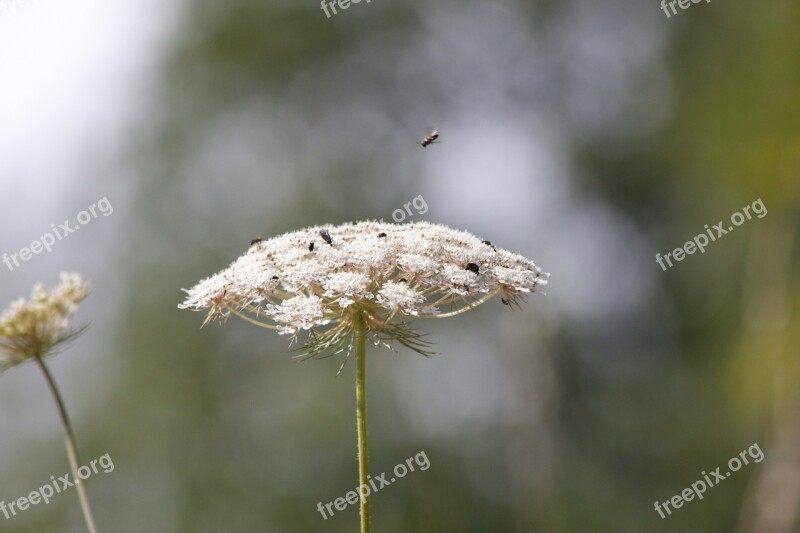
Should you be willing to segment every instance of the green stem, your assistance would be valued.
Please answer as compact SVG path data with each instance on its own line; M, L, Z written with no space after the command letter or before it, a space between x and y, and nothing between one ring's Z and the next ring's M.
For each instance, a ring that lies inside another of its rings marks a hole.
M57 404L65 434L66 448L69 461L78 495L85 520L90 533L97 533L97 529L94 521L84 483L78 474L78 470L80 465L75 436L67 414L66 408L58 388L51 374L42 357L37 355L34 359L42 371Z
M360 483L359 488L366 486L367 490L361 491L360 507L361 533L369 533L370 528L369 511L369 496L363 494L369 490L368 478L367 434L366 425L366 397L365 384L366 380L365 371L366 341L366 325L363 317L358 315L356 325L356 360L357 366L356 389L359 472Z

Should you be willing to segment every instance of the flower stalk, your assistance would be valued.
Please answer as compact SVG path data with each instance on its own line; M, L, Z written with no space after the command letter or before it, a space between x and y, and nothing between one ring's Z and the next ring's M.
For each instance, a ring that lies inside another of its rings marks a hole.
M65 444L70 465L84 518L88 529L90 533L97 533L97 529L91 509L87 493L85 488L85 484L81 482L81 478L78 473L80 466L80 462L75 435L67 412L66 407L58 387L41 355L35 354L34 360L44 375L50 390L57 405L60 417L65 434Z
M366 337L367 333L364 319L359 315L356 320L356 393L357 415L358 451L359 468L360 513L361 533L369 533L370 529L369 502L368 468L367 424L366 411ZM367 486L367 492L361 489Z

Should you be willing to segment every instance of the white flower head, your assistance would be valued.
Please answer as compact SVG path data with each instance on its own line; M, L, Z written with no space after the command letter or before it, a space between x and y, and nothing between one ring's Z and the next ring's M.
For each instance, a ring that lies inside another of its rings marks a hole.
M418 316L419 312L419 304L425 303L425 298L416 290L408 285L407 281L398 283L393 281L386 281L378 292L377 304L382 305L385 309L402 312L408 315Z
M311 227L263 241L255 240L246 253L224 270L202 281L187 291L188 296L179 308L208 311L206 322L234 315L293 336L303 329L310 333L305 347L309 353L342 348L353 334L356 321L363 319L367 330L377 339L392 339L425 354L419 335L408 329L406 323L409 319L454 316L498 296L504 304L518 305L524 295L546 284L548 276L529 259L498 248L467 232L425 222L398 224L367 221L334 227L326 226Z
M285 300L279 305L270 307L268 312L273 320L282 326L280 329L282 333L294 333L299 329L308 330L315 326L322 325L326 325L331 321L323 316L325 311L323 304L323 300L318 296L314 295L307 296L301 294Z
M348 307L363 298L372 298L373 295L367 291L369 284L369 278L364 272L349 272L344 271L331 274L326 281L324 287L325 291L324 296L329 297L338 297L337 301L342 308Z
M59 285L49 290L39 283L34 286L29 300L19 299L11 303L9 307L0 314L0 372L33 358L42 357L52 354L57 347L73 339L84 330L73 331L68 328L70 320L77 310L80 302L90 294L90 285L78 274L61 273Z

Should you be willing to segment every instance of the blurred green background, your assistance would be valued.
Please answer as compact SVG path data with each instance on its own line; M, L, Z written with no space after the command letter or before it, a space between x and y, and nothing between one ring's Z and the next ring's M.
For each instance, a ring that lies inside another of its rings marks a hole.
M84 460L110 453L116 470L90 479L88 487L101 532L356 532L359 524L355 505L325 521L315 509L355 488L357 477L353 364L335 378L341 357L295 363L285 339L238 320L199 329L204 316L176 309L186 287L223 268L246 250L250 240L312 225L390 216L420 194L429 208L408 217L465 229L534 260L553 275L546 291L515 312L495 301L453 319L418 322L441 353L430 360L409 352L369 351L368 400L371 472L378 474L424 450L432 465L382 490L371 500L374 532L800 532L800 282L800 98L800 4L791 0L701 2L667 19L657 1L364 1L328 19L314 0L257 0L113 3L79 0L67 8L44 0L6 3L0 12L0 222L0 252L11 253L104 196L115 210L12 272L0 266L2 303L27 294L35 280L54 285L60 270L83 272L96 286L76 320L93 324L87 335L51 363L74 420ZM35 367L26 366L0 376L0 501L21 497L68 469L54 406ZM0 524L7 533L85 532L76 495L70 492ZM756 442L765 456L662 520L654 508ZM654 260L760 198L768 210L665 272ZM436 126L443 142L423 150L415 143Z

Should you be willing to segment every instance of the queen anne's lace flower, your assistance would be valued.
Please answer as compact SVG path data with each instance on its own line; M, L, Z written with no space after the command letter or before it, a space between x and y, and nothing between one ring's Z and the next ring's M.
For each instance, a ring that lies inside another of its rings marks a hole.
M269 308L267 312L277 322L283 325L283 330L287 333L293 333L299 328L308 330L317 325L325 325L329 323L329 319L324 318L324 313L323 300L319 297L315 295L298 295L283 301L280 305Z
M325 292L324 297L329 297L339 296L337 301L342 308L354 304L358 300L362 298L372 298L373 295L367 291L369 283L369 279L367 275L361 272L335 272L329 276L324 285Z
M424 303L425 299L417 290L410 287L407 282L398 283L391 281L387 281L379 291L377 299L377 303L387 309L393 311L398 311L415 316L419 315L418 304Z
M356 317L362 317L368 329L376 338L394 339L418 351L422 351L420 337L406 327L405 318L451 316L468 310L498 295L504 303L516 305L524 295L546 285L548 276L529 259L501 249L466 232L424 222L401 225L367 221L334 227L313 227L285 234L266 241L255 240L249 250L226 269L202 281L187 291L188 295L179 308L208 311L207 322L215 318L226 319L232 314L294 336L301 330L309 330L310 336L306 346L311 353L342 347L352 334ZM326 228L332 239L329 244L319 233ZM259 318L267 319L272 323L263 323Z
M10 307L0 314L0 372L36 357L43 357L52 353L56 347L74 338L79 332L69 331L69 321L77 310L79 303L90 293L90 285L78 274L61 273L60 284L49 291L40 284L35 285L29 300L19 299L11 303Z

